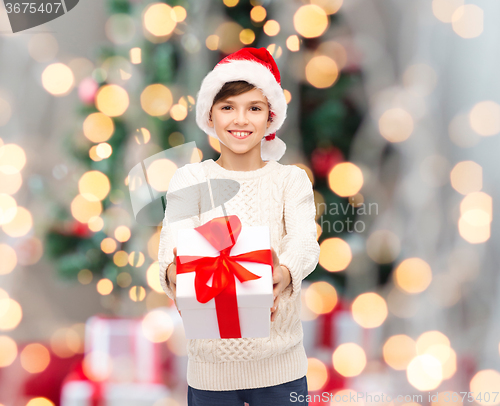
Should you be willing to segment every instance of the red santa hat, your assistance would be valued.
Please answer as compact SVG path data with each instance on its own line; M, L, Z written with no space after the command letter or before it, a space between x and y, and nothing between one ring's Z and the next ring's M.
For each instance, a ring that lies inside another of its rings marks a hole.
M261 142L261 156L264 161L273 160L278 161L285 154L286 144L276 136L276 132L282 125L286 117L287 105L281 83L279 70L271 54L264 48L258 48L246 47L222 59L204 79L197 96L196 115L197 125L207 134L219 139L214 128L208 125L213 100L225 83L236 81L246 81L262 91L270 105L270 113L272 121Z

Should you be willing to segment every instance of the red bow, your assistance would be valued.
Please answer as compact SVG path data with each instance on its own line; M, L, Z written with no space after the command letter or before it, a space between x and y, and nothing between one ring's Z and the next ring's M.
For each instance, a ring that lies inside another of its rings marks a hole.
M212 246L220 252L219 257L177 256L177 274L196 272L195 281L196 298L201 303L206 303L214 298L220 334L221 338L241 338L241 334L238 311L235 277L241 282L258 279L260 278L236 262L241 261L256 262L273 266L272 254L271 249L259 250L233 256L229 253L235 244L241 231L241 222L237 216L233 216L215 218L200 227L195 228ZM212 287L206 284L212 276Z

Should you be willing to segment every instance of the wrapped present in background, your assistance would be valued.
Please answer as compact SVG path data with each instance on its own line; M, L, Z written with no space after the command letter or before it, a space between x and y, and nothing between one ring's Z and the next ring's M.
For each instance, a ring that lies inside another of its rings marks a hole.
M90 318L86 323L85 342L85 359L77 365L66 378L61 390L61 406L94 406L107 405L134 406L151 405L158 401L167 401L171 395L170 389L161 381L161 370L164 351L160 352L159 343L150 341L144 331L144 318L131 319L113 318L98 315ZM173 309L165 309L166 314L171 317L178 313ZM167 346L162 347L166 350Z
M187 338L232 338L267 337L270 333L270 309L273 305L272 258L269 227L263 226L243 227L237 215L213 219L205 224L194 229L179 230L177 244L177 281L176 294L177 305L181 313Z
M168 388L161 384L131 383L96 383L91 381L79 380L67 381L62 388L61 399L61 406L150 406L157 402L165 403L171 398L171 394ZM96 392L96 385L100 386Z
M90 375L100 380L107 380L113 382L135 382L158 383L160 379L159 351L158 344L150 341L144 334L141 318L133 319L110 318L98 316L93 316L87 320L85 340L85 351L86 367Z

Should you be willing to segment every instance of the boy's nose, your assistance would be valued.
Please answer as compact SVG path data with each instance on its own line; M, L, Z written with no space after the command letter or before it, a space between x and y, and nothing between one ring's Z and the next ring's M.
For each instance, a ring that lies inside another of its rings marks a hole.
M237 112L237 115L234 121L235 123L242 124L247 124L248 122L248 120L246 116L246 112L243 110L241 110Z

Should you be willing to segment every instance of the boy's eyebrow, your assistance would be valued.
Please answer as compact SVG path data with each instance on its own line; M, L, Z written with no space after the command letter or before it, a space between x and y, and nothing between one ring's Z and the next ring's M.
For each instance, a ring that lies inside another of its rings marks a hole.
M263 101L259 100L255 100L253 101L252 101L248 104L256 104L261 103L265 105L266 103ZM227 98L224 102L230 103L234 103L234 100L228 99Z

